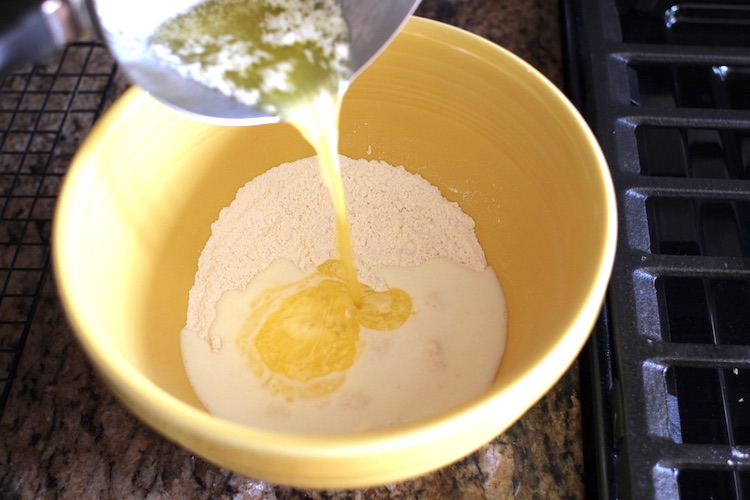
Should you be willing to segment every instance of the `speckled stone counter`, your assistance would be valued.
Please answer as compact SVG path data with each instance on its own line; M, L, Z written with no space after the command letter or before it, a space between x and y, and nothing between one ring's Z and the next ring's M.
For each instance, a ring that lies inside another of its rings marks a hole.
M466 458L430 474L401 483L363 490L345 491L302 491L258 481L214 466L158 436L129 413L99 381L71 333L57 297L52 275L44 281L30 328L0 421L0 499L97 498L297 499L306 498L415 498L426 499L579 498L583 496L581 426L577 368L573 367L551 391L510 429ZM453 24L490 39L522 57L559 85L562 78L557 0L424 0L417 14ZM84 121L68 128L62 136L50 137L56 168L63 170L91 123ZM94 52L87 64L112 64L104 50ZM110 87L110 102L128 83L120 76ZM49 228L41 227L41 244L46 246ZM8 103L0 100L0 115ZM10 314L4 305L0 314Z

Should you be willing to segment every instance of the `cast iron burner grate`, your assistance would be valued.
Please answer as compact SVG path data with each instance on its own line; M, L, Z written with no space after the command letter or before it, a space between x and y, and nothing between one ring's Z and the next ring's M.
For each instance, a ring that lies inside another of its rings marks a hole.
M50 252L49 245L52 215L61 180L80 141L111 98L115 67L105 49L95 43L77 43L69 46L57 56L43 64L0 77L0 415L2 415L43 286L49 274Z
M582 357L588 496L605 498L734 499L750 498L750 7L745 0L700 3L653 0L563 0L569 92L597 135L610 164L617 194L620 224L618 254L606 304L596 331Z

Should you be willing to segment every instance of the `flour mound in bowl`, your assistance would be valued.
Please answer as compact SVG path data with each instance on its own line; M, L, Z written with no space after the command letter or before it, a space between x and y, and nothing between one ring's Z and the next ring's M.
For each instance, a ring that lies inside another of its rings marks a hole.
M211 235L199 258L195 282L190 291L186 327L208 341L208 328L215 316L214 306L224 291L244 289L255 275L279 258L287 259L307 272L327 259L336 258L334 246L336 231L330 196L321 179L317 156L278 165L239 188L234 201L222 210L211 228ZM445 199L437 188L422 177L382 161L356 160L340 155L341 173L347 198L347 207L360 282L379 290L386 289L386 284L373 270L383 266L415 266L436 258L446 259L479 272L487 266L484 254L474 232L475 221L462 211L458 204Z

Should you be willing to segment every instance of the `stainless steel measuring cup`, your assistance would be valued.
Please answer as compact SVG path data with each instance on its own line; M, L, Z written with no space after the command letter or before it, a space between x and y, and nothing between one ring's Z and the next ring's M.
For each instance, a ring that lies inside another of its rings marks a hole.
M164 21L200 2L198 0L0 0L0 75L24 64L42 61L69 42L85 39L99 38L104 42L123 70L132 81L169 106L200 121L223 125L247 125L275 122L280 119L251 108L217 91L179 75L174 69L161 63L148 48L149 37ZM417 7L419 0L341 0L343 15L349 25L353 79L384 49Z

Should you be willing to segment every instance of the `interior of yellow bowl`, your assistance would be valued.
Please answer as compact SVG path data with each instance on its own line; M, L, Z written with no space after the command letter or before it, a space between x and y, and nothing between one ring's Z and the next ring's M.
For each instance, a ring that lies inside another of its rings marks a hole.
M404 478L453 461L505 429L548 390L571 364L587 337L602 300L614 255L615 211L610 182L601 153L579 116L552 85L520 60L488 42L445 25L414 18L384 54L354 82L345 99L341 125L341 153L351 157L384 160L424 176L475 219L477 235L506 292L509 317L508 341L502 364L490 392L454 411L404 429L335 438L293 438L233 425L207 415L186 378L179 346L179 333L185 322L188 292L211 224L244 183L275 165L314 154L294 128L284 124L237 128L209 127L178 116L135 88L129 91L96 126L76 157L60 197L54 235L55 269L64 304L84 347L115 392L138 414L169 437L220 464L270 480L305 486L357 486Z

